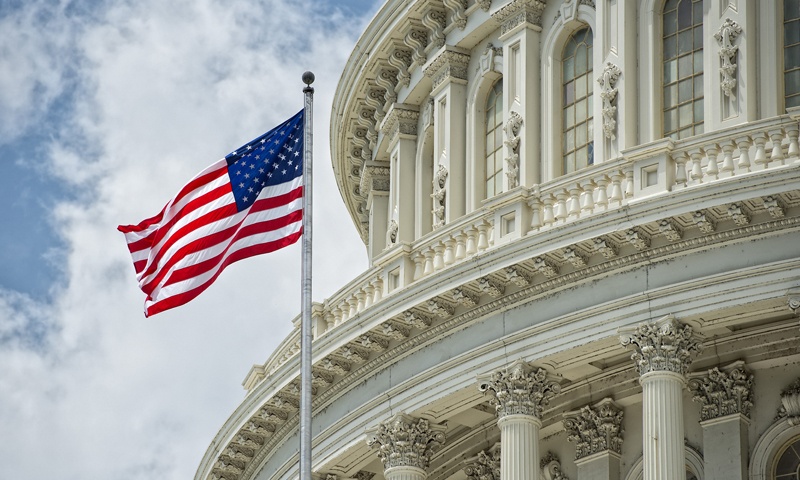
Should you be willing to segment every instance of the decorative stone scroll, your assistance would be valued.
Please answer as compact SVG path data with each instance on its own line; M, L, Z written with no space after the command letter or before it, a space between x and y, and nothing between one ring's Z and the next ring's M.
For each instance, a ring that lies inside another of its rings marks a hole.
M783 417L787 417L790 425L795 426L800 425L800 378L799 378L794 382L781 393L781 400L782 406L780 410L779 415Z
M395 46L388 59L388 63L398 71L397 78L397 83L395 87L395 92L399 93L400 88L409 86L410 82L410 75L409 71L412 64L412 51L407 49Z
M545 480L569 480L567 476L563 474L559 458L552 452L549 451L541 460L540 465L542 472L542 478Z
M466 7L466 0L443 0L443 4L450 12L449 23L462 30L466 27L467 22Z
M368 432L367 446L378 450L378 456L386 469L403 466L419 468L425 470L428 466L432 454L442 446L446 438L444 425L430 424L429 420L413 418L400 412L391 419Z
M513 0L509 4L501 8L491 15L495 20L501 24L501 36L507 33L520 25L529 24L541 29L542 25L542 14L547 3L539 0Z
M722 80L720 85L725 95L731 97L736 84L736 55L739 47L735 43L738 35L742 33L742 28L735 22L727 17L714 37L720 45L720 49L719 54L722 61L720 72L722 76Z
M478 455L467 460L463 470L466 475L468 480L500 480L501 443L497 443L489 449L479 452Z
M743 362L737 362L721 370L717 367L710 369L707 373L692 375L688 383L689 390L693 393L693 400L701 404L701 417L703 421L734 414L740 414L748 418L753 404L753 375L746 371Z
M702 344L690 326L680 323L672 315L667 315L658 321L620 330L620 341L623 346L632 346L635 350L631 356L640 375L655 371L667 371L685 375L693 359L702 349Z
M606 138L615 139L616 123L616 100L618 92L616 85L621 73L619 67L612 63L608 62L604 68L602 74L597 80L601 88L600 96L603 103L602 109L603 119L603 130Z
M429 32L427 45L425 48L425 52L427 53L433 50L437 50L445 45L445 36L444 31L446 23L445 13L443 11L436 9L429 9L422 18L422 22Z
M492 394L491 404L495 406L496 412L499 418L518 414L531 416L541 419L544 407L548 405L551 398L560 393L561 388L544 369L535 367L522 360L518 360L503 370L478 377L480 391Z
M514 110L509 113L509 119L503 129L506 137L505 144L508 148L509 155L505 158L506 164L506 174L508 182L508 188L512 189L517 187L519 183L519 156L521 135L520 135L523 122L522 117Z
M563 423L568 435L568 440L576 443L576 460L603 451L611 451L621 455L622 451L623 435L622 423L623 419L623 411L610 398L606 398L593 407L587 405L578 411L566 413Z

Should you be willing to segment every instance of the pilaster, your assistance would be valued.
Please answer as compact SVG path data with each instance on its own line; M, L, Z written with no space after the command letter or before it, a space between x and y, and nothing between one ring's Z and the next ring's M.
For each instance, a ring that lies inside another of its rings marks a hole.
M389 188L390 174L389 165L385 162L368 161L363 164L359 187L362 195L366 196L366 207L368 211L369 231L368 245L370 259L374 258L384 250L386 243L386 233L388 228Z
M720 369L716 367L705 372L692 374L688 383L689 388L693 395L693 400L701 404L701 425L703 429L703 443L705 466L705 478L712 480L744 480L748 478L747 466L749 446L748 441L748 427L750 423L750 412L753 405L753 376L744 367L744 362L739 361Z
M532 479L538 477L538 459L540 458L539 435L543 410L551 398L560 392L560 386L544 369L536 368L523 360L518 360L504 370L484 375L478 377L480 391L493 395L491 402L495 407L501 434L501 455L500 472L502 480Z
M387 238L388 246L402 242L412 242L414 238L415 199L417 195L404 195L400 192L408 192L415 184L416 145L419 114L418 108L412 105L394 104L389 110L382 126L382 132L389 141L388 151L391 167L389 218L390 226L394 220L397 232L393 239Z
M426 419L419 419L400 413L390 420L367 432L368 437L367 444L372 448L378 450L377 454L384 466L384 475L387 480L423 480L427 477L426 470L429 464L431 455L443 444L446 438L444 432L446 427L442 425L430 424Z
M652 480L672 478L685 478L685 462L682 390L686 384L686 374L693 359L701 349L702 345L690 326L679 323L669 314L658 321L620 330L621 345L634 347L634 352L631 357L639 374L643 392L643 462L644 480Z
M540 182L540 151L541 83L540 47L542 27L542 15L546 2L537 0L515 0L491 15L501 24L501 39L503 46L503 58L504 126L506 126L506 142L504 158L512 160L504 163L504 175L509 181L504 184L507 190L513 188L517 185L530 186ZM516 134L508 135L516 129Z
M432 88L434 123L434 172L438 172L442 166L448 171L445 187L443 219L445 223L464 215L466 196L466 99L467 69L470 58L467 52L459 48L445 45L435 56L424 69L424 74L432 80Z

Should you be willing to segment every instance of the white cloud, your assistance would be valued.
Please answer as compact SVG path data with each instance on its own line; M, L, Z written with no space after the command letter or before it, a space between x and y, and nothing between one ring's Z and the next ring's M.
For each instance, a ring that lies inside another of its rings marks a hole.
M99 5L88 15L62 23L41 20L50 3L29 3L15 15L25 21L1 20L0 29L20 52L0 55L0 72L8 62L22 62L23 69L0 76L0 136L21 133L25 116L47 121L42 107L70 87L71 101L43 160L62 183L74 186L81 195L54 208L54 224L64 241L63 282L55 287L52 303L40 304L19 293L0 290L0 440L0 459L8 477L31 479L190 479L214 434L243 397L240 383L252 363L262 363L292 327L290 321L299 311L299 246L230 266L213 287L189 305L146 319L122 235L115 230L117 224L136 222L155 213L177 189L195 173L232 149L269 129L302 107L300 74L308 68L316 72L315 125L315 300L322 300L366 268L365 252L336 190L329 159L328 122L333 91L360 28L353 20L338 21L309 1L140 0ZM67 75L74 77L74 84L64 86Z

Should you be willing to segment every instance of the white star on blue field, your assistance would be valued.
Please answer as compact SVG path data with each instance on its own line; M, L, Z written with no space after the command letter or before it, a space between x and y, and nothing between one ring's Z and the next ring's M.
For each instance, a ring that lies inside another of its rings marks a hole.
M331 103L341 72L359 35L380 6L380 0L135 0L0 0L0 203L0 383L0 456L4 478L84 480L192 479L205 450L245 393L240 384L253 363L263 363L291 329L300 308L300 245L231 265L209 289L191 303L147 319L141 314L144 295L138 288L124 238L115 228L152 216L197 172L292 116L303 106L301 73L315 71L314 300L322 301L367 268L366 252L338 193L331 167L328 134Z

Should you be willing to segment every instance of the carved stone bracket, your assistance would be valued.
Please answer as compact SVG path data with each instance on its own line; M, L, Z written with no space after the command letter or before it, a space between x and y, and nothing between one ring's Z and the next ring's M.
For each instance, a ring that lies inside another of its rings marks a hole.
M428 42L428 35L424 29L411 27L404 36L403 41L405 45L411 49L411 62L409 65L409 70L413 69L416 66L421 66L425 64L427 60L426 49Z
M735 22L727 17L714 37L720 45L719 55L722 61L720 72L722 76L722 80L720 85L725 95L731 97L736 84L736 55L738 47L735 43L736 39L742 32L742 28Z
M500 480L500 469L501 447L500 443L496 443L492 448L479 452L478 455L467 460L464 466L464 472L467 476L467 480Z
M496 412L499 418L510 415L520 414L532 416L541 419L544 407L548 405L550 399L561 391L561 387L544 369L536 367L522 360L518 360L503 370L484 375L478 377L480 391L492 394L491 404L495 406Z
M523 123L522 117L514 110L509 113L509 119L503 129L506 137L505 144L508 148L509 155L505 158L506 164L506 174L508 182L508 186L509 190L517 187L519 183L519 156L521 136L521 130Z
M693 395L693 400L701 404L701 417L703 421L733 414L740 414L748 418L753 404L753 375L746 371L743 362L737 362L722 369L715 367L704 373L690 375L688 386Z
M425 14L422 19L422 23L428 30L429 34L427 44L425 48L426 54L439 49L445 45L445 36L444 31L446 24L446 17L444 11L434 8L430 8Z
M781 400L782 406L780 410L779 415L783 417L787 417L790 425L795 426L800 425L800 378L799 378L794 382L781 393Z
M565 413L564 427L568 435L568 440L576 443L576 460L603 451L612 451L618 454L622 454L623 431L622 427L623 411L610 398L606 398L593 407L587 405L578 411Z
M623 346L632 346L635 350L631 357L640 375L656 371L666 371L686 375L689 367L694 358L702 349L701 341L694 333L690 326L680 323L670 314L657 321L639 325L635 327L620 329L620 341Z
M491 15L497 22L501 24L501 35L504 35L518 26L525 24L529 24L539 29L542 27L542 14L546 5L546 1L534 0L514 0Z
M368 432L368 446L378 451L378 456L384 465L384 469L401 466L412 467L423 469L427 468L432 454L442 446L446 438L444 425L432 424L424 419L418 419L399 413L391 419Z
M456 287L452 292L452 296L454 301L459 304L463 305L470 308L477 305L479 301L479 296L467 290L462 287Z
M451 24L462 30L466 27L467 22L466 7L466 0L443 0L444 6L450 11L449 22Z
M432 87L434 90L446 80L451 79L467 80L467 68L471 57L466 53L450 49L442 50L437 57L431 61L429 65L424 69L424 74L432 80Z
M608 62L604 68L601 76L597 80L602 89L600 94L603 104L602 110L603 118L603 129L606 138L615 139L616 123L616 100L618 92L616 85L621 73L619 67L612 63Z
M497 298L504 293L505 287L500 283L494 280L488 276L483 276L478 281L478 287L480 291L487 294L493 298Z
M412 63L412 51L405 48L395 46L389 56L388 61L389 65L398 70L397 79L397 83L395 87L395 93L399 92L400 88L409 86L410 82L410 70Z

